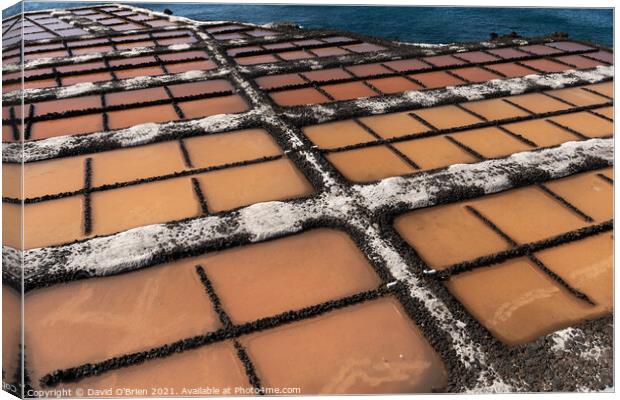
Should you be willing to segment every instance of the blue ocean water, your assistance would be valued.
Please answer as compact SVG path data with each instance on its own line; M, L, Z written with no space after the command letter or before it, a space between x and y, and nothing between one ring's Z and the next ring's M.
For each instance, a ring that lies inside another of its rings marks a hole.
M506 34L514 31L524 36L537 36L559 31L569 33L570 37L590 41L609 46L613 46L613 10L609 8L514 8L454 7L333 6L218 4L140 3L136 6L161 11L168 7L176 15L203 20L234 20L261 24L272 22L292 22L308 28L335 28L389 39L412 42L441 43L479 41L488 39L491 32ZM68 2L26 2L26 11L37 9L75 7L94 3ZM17 13L18 9L6 9L2 17Z

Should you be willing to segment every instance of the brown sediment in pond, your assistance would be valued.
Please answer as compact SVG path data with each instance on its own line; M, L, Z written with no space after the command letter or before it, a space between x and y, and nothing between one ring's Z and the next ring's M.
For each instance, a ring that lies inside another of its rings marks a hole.
M352 76L341 68L333 68L331 69L327 69L316 71L305 72L301 74L311 81L324 82L332 80L343 79L347 79Z
M200 182L205 195L209 211L218 212L260 202L275 200L282 200L307 196L314 191L313 187L289 159L280 159L278 160L214 171L195 176Z
M502 77L498 75L478 67L469 67L465 68L460 68L452 70L451 72L464 79L470 82L476 83L485 82L491 80L497 79L501 79Z
M21 293L7 285L2 285L2 379L5 384L12 385L17 377L16 375L21 366L20 354L21 350L21 335L22 327L21 320L22 308Z
M107 81L112 80L112 75L108 72L100 72L98 73L83 74L79 75L67 76L61 78L62 84L63 86L67 86L72 85L79 83L96 82Z
M119 275L79 281L29 292L25 298L25 339L29 369L35 385L43 375L59 369L69 368L147 349L221 328L221 324L195 269L196 263L191 259Z
M254 160L263 157L280 155L282 151L268 133L262 129L247 129L249 130L236 131L219 134L202 136L185 139L184 142L188 152L190 160L195 168L203 168L243 161Z
M549 269L563 278L568 284L586 294L600 308L608 312L613 312L613 234L605 233L540 251L536 253L536 257L542 261Z
M271 54L265 54L267 55L262 55L250 56L240 57L236 58L236 62L240 64L241 65L247 65L258 64L262 63L275 62L279 60Z
M296 50L298 51L287 51L278 53L278 56L285 60L294 60L305 59L314 57L313 55L305 51L301 50Z
M609 100L606 98L578 87L576 88L571 88L555 90L548 93L555 97L559 98L570 103L575 104L575 106L587 106L591 105L607 103Z
M414 118L407 112L400 113L396 113L358 118L362 123L371 129L380 136L385 139L401 136L426 132L430 131L430 128Z
M331 101L329 99L314 88L305 88L303 89L286 90L269 94L275 103L282 106L292 106L308 104L317 104Z
M186 169L178 142L174 141L170 141L142 146L97 153L91 155L92 161L92 186L98 186L131 181L140 179L165 175Z
M314 230L272 241L236 248L205 256L200 260L223 306L235 325L279 314L286 311L300 309L332 300L375 289L381 282L369 263L348 235L340 231L329 229Z
M477 159L455 144L450 141L444 136L433 137L417 139L403 142L395 143L394 147L416 163L422 170L444 167L449 165L456 164L476 162Z
M364 77L383 74L392 72L380 64L364 64L360 65L347 66L346 70L350 72L357 77Z
M110 371L99 376L93 376L72 384L63 383L57 388L105 390L112 389L111 396L124 397L135 396L139 397L190 396L213 396L205 389L218 390L221 395L226 388L251 388L242 363L237 356L237 352L232 341L225 341L175 354L165 358L157 358L149 360L144 363L117 370ZM143 393L131 394L123 390L127 388L131 389L138 388L147 390Z
M457 107L452 105L443 106L417 110L414 113L438 129L446 129L456 127L471 125L482 121L476 117Z
M242 97L238 95L229 95L231 96L226 96L179 102L178 105L183 112L186 118L199 118L213 115L222 114L242 112L248 110L248 105Z
M427 88L432 89L441 88L451 86L461 85L466 82L453 76L443 71L435 71L433 72L428 72L420 73L409 75L409 77L414 79L422 84Z
M605 136L613 134L614 127L612 122L587 112L577 112L579 113L574 113L557 116L549 118L549 120L553 121L580 133L588 137L594 137Z
M119 105L140 103L150 101L163 100L169 98L163 87L155 87L151 88L109 93L105 95L107 106L115 106Z
M508 78L520 77L533 74L536 74L536 71L514 63L499 63L495 64L487 65L486 68L496 71L504 75Z
M14 131L12 126L10 125L2 125L2 140L5 142L12 142L16 141L14 137Z
M394 298L380 298L323 315L319 317L240 338L254 363L264 385L271 387L291 386L301 388L301 394L364 394L430 392L434 389L442 389L447 383L447 374L440 360L415 325L404 312L401 305Z
M385 47L380 46L376 44L370 43L362 43L358 44L340 46L343 48L357 53L373 52L376 51L385 50Z
M550 60L544 59L536 59L534 60L529 60L520 62L527 67L531 67L537 70L549 73L556 72L562 72L566 70L573 68Z
M510 102L514 103L521 107L522 107L531 112L536 113L542 113L553 112L572 108L572 106L540 93L531 93L529 94L508 97Z
M328 154L325 156L338 170L342 174L348 179L355 182L369 182L391 176L396 176L411 173L415 171L413 167L408 164L386 146L374 146L365 148Z
M370 142L377 139L369 133L358 124L350 120L344 121L340 121L304 127L303 132L313 143L323 149L327 149L336 148L359 143Z
M458 57L466 60L473 63L478 63L494 61L499 60L499 58L495 56L485 53L481 51L472 51L466 52L458 53Z
M71 110L83 110L91 108L100 108L102 105L100 96L82 96L84 97L62 99L60 100L47 101L35 103L35 115L39 116L50 113L59 113Z
M182 84L169 85L170 91L174 97L182 97L198 95L208 93L231 91L235 88L226 80L219 79L217 80L213 80L194 82Z
M116 75L118 79L126 79L143 76L156 76L164 74L163 69L159 66L152 66L150 67L144 67L124 69L115 71L115 75Z
M600 115L602 115L612 120L614 119L614 110L613 106L608 106L610 107L597 108L599 109L592 110L596 113Z
M22 192L23 170L21 164L16 164L2 163L2 189L3 197L18 198L22 198Z
M84 156L73 157L42 161L33 163L24 164L23 170L24 178L23 193L24 191L24 198L28 198L80 190L84 185ZM22 167L16 164L12 164L8 165L4 164L8 168L15 170ZM22 196L20 195L5 193L4 196L19 198Z
M297 74L281 74L281 75L258 77L256 81L260 87L264 89L268 89L277 88L290 85L300 84L304 84L306 81Z
M60 119L35 122L32 124L31 135L31 139L41 139L59 136L97 132L103 131L103 123L102 114L99 113L80 116L70 117Z
M81 239L83 235L82 214L82 196L75 196L23 206L24 219L23 223L24 235L24 249L28 249L69 242L77 239ZM3 203L3 216L9 221L13 221L17 226L3 226L3 232L4 244L14 248L20 248L20 237L19 216L21 209L21 205Z
M159 123L178 120L179 118L172 105L157 105L153 106L149 106L131 109L108 112L109 125L110 129L118 129L127 128L131 126L147 123Z
M541 189L534 187L525 187L498 194L486 196L472 201L474 208L496 225L518 243L527 243L541 240L581 228L587 225L585 221Z
M152 56L143 56L139 57L135 57L115 59L108 61L112 67L125 66L130 66L138 64L147 63L153 63L157 60Z
M378 95L377 93L367 86L362 82L351 82L347 83L343 83L337 84L320 86L323 90L331 95L334 99L338 101L345 100L349 100L362 97L370 97Z
M423 87L402 77L387 77L389 78L374 79L366 81L374 87L378 89L383 93L389 94L402 92L412 90L419 90Z
M399 233L418 253L432 268L443 269L453 264L510 249L508 243L466 209L463 203L456 203L417 210L400 216L395 220L394 225Z
M467 109L490 120L496 120L512 118L526 116L530 114L500 99L489 99L491 100L486 100L462 103L462 106Z
M612 82L605 82L603 83L589 85L588 88L597 92L603 95L613 98L614 96L614 83Z
M546 55L562 53L562 51L558 49L540 44L536 45L528 45L521 47L522 50L539 55Z
M495 127L484 128L465 131L450 135L455 139L464 144L486 158L491 158L504 157L516 153L524 151L532 151L533 147L510 135Z
M548 276L542 272L527 258L516 258L490 267L480 268L451 277L446 285L453 294L467 309L482 324L497 338L510 346L514 346L529 342L541 336L555 331L604 314L603 310L575 297Z
M504 125L504 127L510 131L520 135L542 147L547 147L570 141L578 140L580 138L566 130L554 125L543 119L536 119L534 120L525 121Z
M410 71L423 69L431 67L431 65L424 62L418 59L408 59L404 60L399 60L391 61L383 63L383 65L400 72Z
M512 59L525 57L529 56L529 54L518 50L519 49L511 48L503 48L499 49L490 49L486 50L487 52L500 57L500 58L507 59Z
M564 178L560 180L546 183L545 186L563 198L599 223L613 219L613 186L596 176L598 170L590 173L580 174Z
M555 60L563 62L574 66L577 68L582 69L593 68L599 65L604 64L602 62L583 57L578 55L571 55L567 56L556 57Z
M93 223L93 234L98 235L106 235L145 225L168 222L201 215L201 208L189 178L184 177L153 182L111 190L96 192L91 195Z
M105 68L105 63L100 61L98 62L92 62L76 64L71 64L63 66L55 67L59 72L66 73L76 72L81 71L95 69ZM111 60L109 65L113 65L114 60ZM52 72L52 70L47 71L45 68L45 72ZM68 99L62 99L65 100L70 100Z
M574 42L565 41L561 42L555 42L549 43L546 45L566 51L579 51L592 49L592 47L582 44Z
M425 57L423 61L439 67L454 66L466 64L466 62L458 59L450 55L440 55L438 56Z

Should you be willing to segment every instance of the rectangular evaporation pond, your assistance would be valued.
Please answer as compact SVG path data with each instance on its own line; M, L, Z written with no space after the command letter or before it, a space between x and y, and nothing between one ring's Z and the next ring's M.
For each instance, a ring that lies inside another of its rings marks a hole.
M62 383L55 388L104 390L123 388L143 388L155 386L165 388L180 396L202 396L207 395L196 388L208 388L222 392L227 388L241 387L246 388L251 387L244 367L238 357L237 352L232 341L228 340L174 354L168 357L151 359L143 363L120 369L112 370L103 374L89 377L74 383Z
M170 91L175 98L185 97L219 92L229 92L234 90L234 88L228 80L215 80L201 81L182 84L169 85Z
M454 164L472 163L479 160L474 157L457 145L450 141L445 136L436 136L434 137L423 138L403 142L395 143L394 147L410 159L414 161L421 170L425 170L445 167Z
M377 139L369 133L358 124L351 120L340 121L304 127L302 132L316 145L322 149L331 149L361 143L370 142Z
M471 204L504 232L517 242L522 244L541 240L584 227L588 225L584 220L550 195L534 185L493 195L485 196L472 201Z
M178 140L158 143L91 154L92 162L92 185L95 187L107 184L120 183L170 174L188 169L186 168Z
M375 289L380 285L381 281L365 257L348 235L343 232L331 229L317 229L307 232L271 241L245 246L210 254L200 258L198 262L203 266L221 301L222 306L228 313L234 324L239 324L276 315L287 311L296 310Z
M25 331L27 355L31 377L36 385L42 376L56 370L73 367L135 352L142 351L189 337L214 331L223 327L195 270L196 263L192 259L160 265L121 275L83 280L32 291L25 296ZM97 314L96 322L91 318Z
M245 336L241 340L254 364L263 385L270 387L292 386L301 388L301 394L311 395L324 394L416 393L442 389L447 383L447 373L441 360L397 300L391 297L385 297L341 309L307 320ZM308 347L299 343L312 345Z
M581 139L569 131L552 124L544 119L537 119L533 120L525 121L503 125L504 128L516 134L520 135L542 147L548 147L570 141L579 140Z
M140 124L149 123L160 123L179 120L179 118L173 106L168 104L160 105L149 106L132 109L123 110L108 112L108 123L110 129L121 129Z
M284 200L308 196L314 192L313 187L289 159L280 159L272 161L208 172L196 176L200 182L205 195L209 211L216 212L227 210L260 202L276 200Z
M198 216L202 214L200 203L198 198L194 191L191 180L185 177L147 183L110 190L96 192L91 195L93 234L98 235L107 235L141 226L178 220Z
M385 94L390 94L403 92L413 90L420 90L424 88L422 86L417 84L402 77L389 77L385 78L375 79L365 81L380 91Z
M314 88L305 88L303 89L286 90L268 94L276 104L283 106L294 106L310 104L318 104L332 101Z
M575 113L571 113L549 118L550 121L553 121L559 124L588 137L595 137L608 136L613 134L613 122L587 112L579 112Z
M238 95L229 95L231 96L226 96L203 99L180 102L178 104L186 118L199 118L213 115L235 113L246 111L250 108L242 97Z
M570 88L550 91L548 94L573 104L577 106L588 106L598 104L603 104L609 102L607 98L592 92L585 90L581 87L574 87Z
M343 176L351 181L365 183L392 176L399 176L415 172L414 168L401 158L389 148L385 146L373 146L364 148L332 153L326 155L327 160L334 165Z
M480 268L451 277L445 285L470 313L498 339L510 346L514 346L530 342L542 336L578 323L605 315L605 311L573 296L554 280L539 269L526 257L509 260L487 268ZM529 301L522 301L525 297Z
M262 129L249 129L247 130L235 131L216 134L209 134L201 136L184 139L185 146L188 152L190 160L195 168L201 168L219 166L232 163L259 159L264 157L281 155L282 151L266 130Z
M394 225L399 234L413 247L420 256L432 269L443 269L451 265L509 249L509 246L505 240L465 208L466 203L456 203L417 210L403 215L396 218Z
M55 100L39 102L34 104L35 108L35 116L39 116L51 113L63 113L68 111L92 109L100 109L102 106L101 97L97 95L98 96L86 96L70 98L66 98L59 100Z
M32 124L31 133L31 139L43 139L52 137L68 135L83 134L95 132L99 132L103 130L103 117L101 113L93 114L35 122Z
M73 196L60 199L46 201L32 204L28 204L23 207L23 228L25 233L23 247L28 249L66 243L84 238L83 231L83 201L82 196ZM22 209L21 205L3 203L3 216L7 222L3 224L3 244L16 249L21 247L19 240L21 227L20 216Z
M536 256L551 270L562 277L568 284L584 293L601 308L608 313L613 312L613 247L614 241L612 232L601 234L538 252Z
M534 147L495 127L483 128L463 131L450 136L472 149L484 157L489 158L493 158L504 157L516 153L526 151L532 151Z
M337 101L345 100L349 100L358 98L367 97L377 96L379 93L376 92L362 82L351 82L347 83L342 83L338 84L326 85L320 87Z
M85 156L78 156L74 157L67 157L56 159L25 163L22 170L21 164L11 164L3 163L3 169L4 179L12 181L19 179L23 173L23 194L26 198L30 198L61 193L68 192L73 192L82 189L84 185ZM5 190L3 195L7 197L20 198L21 194L16 184L14 187L8 186L3 186Z
M613 186L596 175L601 171L594 171L587 173L580 174L547 183L546 186L554 192L562 197L599 223L613 219Z
M260 87L267 90L291 85L295 85L304 84L306 81L297 74L280 74L282 75L265 76L256 78L255 80Z
M443 269L453 264L500 252L509 248L508 242L464 206L469 204L519 243L525 243L548 238L586 225L561 203L534 187L528 187L464 202L414 211L396 219L395 228L431 268ZM596 292L597 306L593 306L571 295L526 258L515 258L502 263L451 276L446 285L473 315L499 339L510 345L526 343L540 336L591 318L596 318L609 312L609 291L600 291L598 286L592 293ZM581 245L577 242L549 249L536 253L545 256L545 264L564 279L584 291L591 291L600 274L610 274L611 244L602 240L611 240L608 234L601 234L595 243ZM580 193L569 200L592 212L590 206L601 202L611 204L611 185L596 176L596 171L545 183L551 189L565 194ZM571 255L571 268L562 267L557 262L567 255L564 246L574 249L575 253ZM530 293L541 293L526 303L521 299ZM605 208L602 219L610 217L610 206ZM511 311L502 313L502 304ZM607 186L606 190L600 190L599 184ZM499 207L490 209L489 202Z

